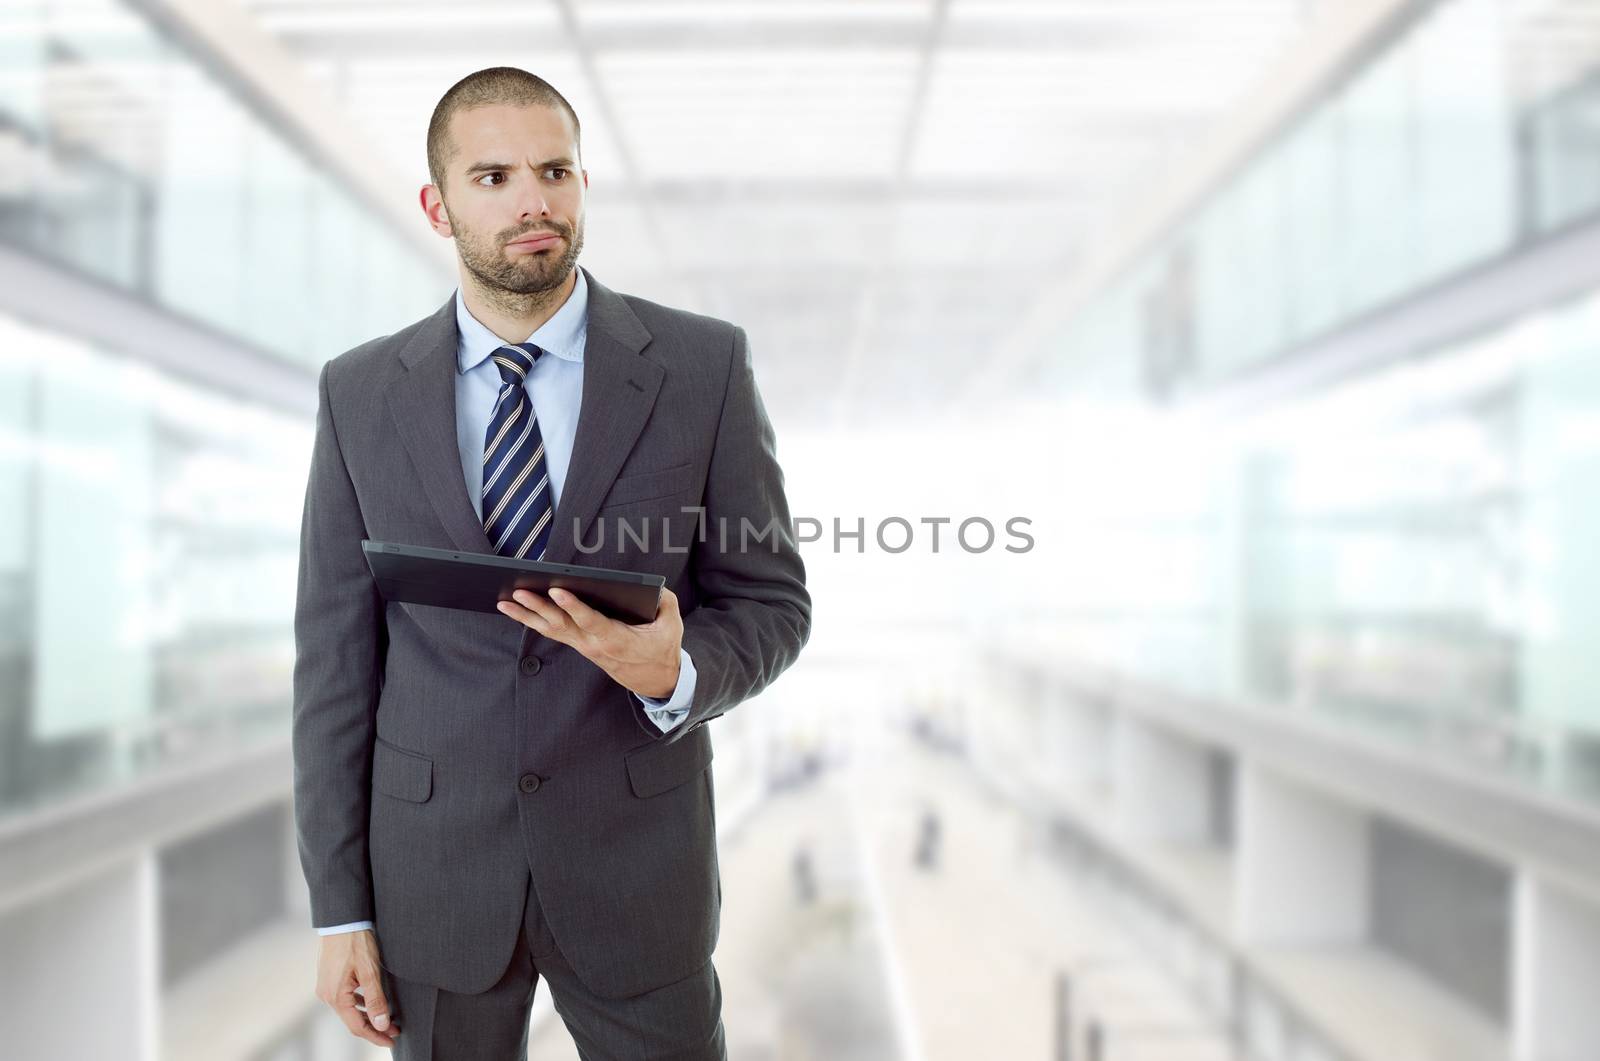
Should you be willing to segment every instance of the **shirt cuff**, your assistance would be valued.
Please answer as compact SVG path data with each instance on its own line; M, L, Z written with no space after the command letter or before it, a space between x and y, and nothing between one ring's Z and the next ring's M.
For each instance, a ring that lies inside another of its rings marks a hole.
M665 733L686 717L691 706L696 683L697 672L687 650L680 646L680 671L677 684L671 695L666 699L646 697L636 693L632 693L641 703L650 719Z
M337 926L321 927L316 929L319 935L327 935L362 930L375 930L374 924L371 920L353 922Z

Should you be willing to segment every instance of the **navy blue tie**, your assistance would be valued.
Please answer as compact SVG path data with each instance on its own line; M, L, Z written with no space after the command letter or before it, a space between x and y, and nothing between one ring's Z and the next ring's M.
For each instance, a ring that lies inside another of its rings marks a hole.
M500 347L492 355L503 381L485 438L481 513L485 532L497 555L541 559L553 524L553 492L549 479L543 440L523 382L543 350L531 342Z

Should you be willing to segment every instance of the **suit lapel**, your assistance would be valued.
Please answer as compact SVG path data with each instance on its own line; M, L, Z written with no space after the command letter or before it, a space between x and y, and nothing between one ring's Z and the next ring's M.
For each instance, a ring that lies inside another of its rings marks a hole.
M571 563L577 539L585 534L599 505L651 413L662 380L663 368L638 353L652 338L624 300L584 270L588 286L588 321L580 411L573 451L544 558L549 562ZM460 463L455 398L458 333L453 296L416 331L399 356L407 371L387 385L385 396L397 431L418 472L420 484L454 545L463 552L494 553L468 494Z
M580 411L573 451L544 559L552 563L571 563L578 540L583 537L600 503L641 432L653 408L663 376L661 365L638 354L652 337L620 296L601 284L585 269L588 286L588 321Z
M422 324L398 356L408 371L389 383L385 395L398 433L417 470L420 483L457 550L487 554L494 552L467 492L458 445L455 398L458 332L453 296Z

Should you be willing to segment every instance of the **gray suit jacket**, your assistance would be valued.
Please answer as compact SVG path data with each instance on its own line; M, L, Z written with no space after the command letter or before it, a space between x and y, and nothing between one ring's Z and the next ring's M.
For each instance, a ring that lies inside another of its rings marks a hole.
M708 722L762 689L794 661L809 635L811 612L768 417L755 387L745 331L727 322L612 292L585 270L591 290L582 397L571 463L545 559L660 573L678 596L697 682L688 717L663 734L631 694L583 656L503 615L385 602L377 592L359 545L362 537L492 554L462 477L454 421L457 330L452 299L416 324L345 352L324 365L300 542L293 684L294 795L298 840L315 926L373 919L385 967L400 977L470 994L490 988L505 969L518 936L529 871L551 933L581 980L602 997L626 997L681 978L703 966L715 947L721 905ZM742 519L754 528L744 549L738 540ZM636 533L616 533L623 518Z

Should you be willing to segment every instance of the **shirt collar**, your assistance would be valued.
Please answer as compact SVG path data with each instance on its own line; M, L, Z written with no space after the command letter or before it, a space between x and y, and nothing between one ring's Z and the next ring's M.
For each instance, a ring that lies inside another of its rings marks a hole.
M583 269L575 268L576 279L573 291L554 314L523 341L532 342L552 354L565 360L582 363L587 328L587 285ZM456 318L458 327L458 374L469 372L507 343L468 312L459 285L455 293Z

